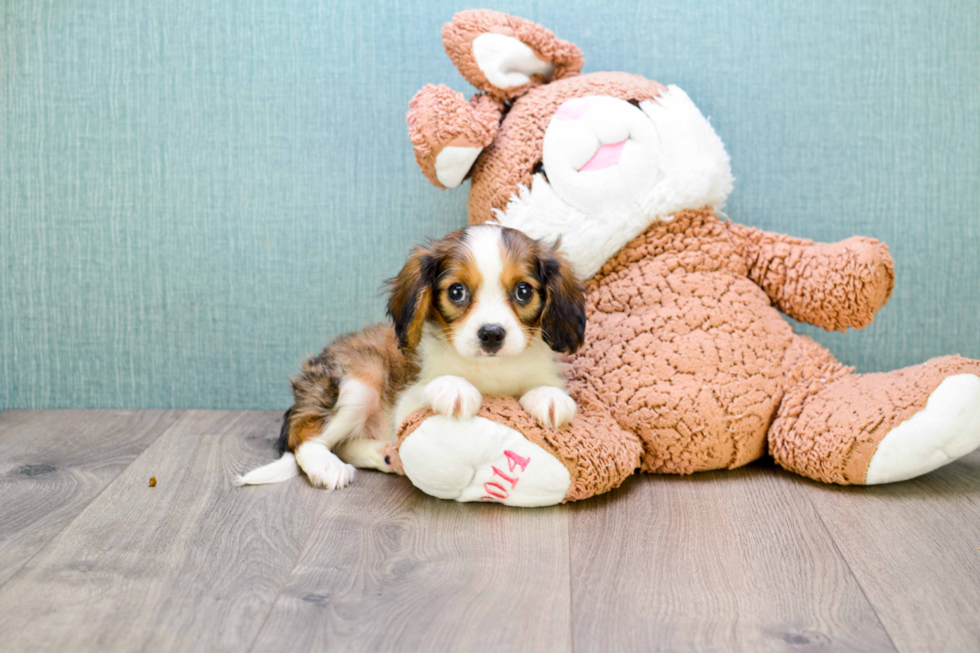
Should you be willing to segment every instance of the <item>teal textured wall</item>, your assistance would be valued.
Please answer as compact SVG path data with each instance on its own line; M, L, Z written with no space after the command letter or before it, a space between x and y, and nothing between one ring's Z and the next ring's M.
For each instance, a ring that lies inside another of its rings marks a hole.
M380 283L397 270L410 245L424 235L440 235L464 223L465 189L439 193L415 168L403 122L407 101L425 82L442 82L471 93L441 50L440 25L469 4L445 1L209 0L2 0L0 15L0 407L283 407L289 403L287 376L332 336L382 317ZM862 233L888 241L897 262L897 292L871 328L839 336L806 328L844 360L865 371L887 369L948 352L980 358L980 5L975 1L921 1L724 2L568 0L558 3L485 3L536 20L584 49L587 70L625 70L682 86L708 116L730 149L737 182L727 213L738 222L827 241Z

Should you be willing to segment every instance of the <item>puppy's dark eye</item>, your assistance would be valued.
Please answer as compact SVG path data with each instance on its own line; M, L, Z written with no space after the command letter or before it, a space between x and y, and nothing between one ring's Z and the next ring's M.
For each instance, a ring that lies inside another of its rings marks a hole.
M455 304L462 304L468 299L468 293L466 287L460 283L453 283L447 290L447 295L450 301Z
M525 304L530 301L533 296L533 289L529 284L522 282L517 285L514 291L514 297L517 302L521 304Z

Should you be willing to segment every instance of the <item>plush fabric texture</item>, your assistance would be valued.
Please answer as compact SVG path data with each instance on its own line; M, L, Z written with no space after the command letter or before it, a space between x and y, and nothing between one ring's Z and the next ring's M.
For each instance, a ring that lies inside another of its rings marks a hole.
M653 472L682 473L739 466L759 457L765 449L765 434L781 395L783 354L793 335L790 326L771 306L767 295L747 278L747 264L737 251L724 224L707 211L687 211L668 222L657 223L614 256L588 284L588 339L572 362L573 377L590 386L624 428L640 437L644 444L643 470Z
M429 181L440 188L445 188L437 177L435 168L436 160L442 149L448 146L476 147L483 148L491 142L496 134L501 115L501 105L489 96L477 94L468 103L462 94L442 85L429 84L418 92L410 102L407 117L409 133L417 163Z
M653 225L648 231L625 247L589 282L588 316L590 333L597 333L572 360L573 377L595 391L622 427L640 437L644 443L643 470L652 472L683 473L743 465L762 456L777 408L781 417L773 427L772 454L781 465L812 477L840 483L860 482L878 440L909 415L896 410L898 398L881 405L868 382L856 376L834 387L847 387L853 409L894 418L873 437L864 428L858 436L843 421L792 422L793 407L806 402L813 415L822 409L834 413L833 405L810 385L815 377L823 384L841 379L851 372L811 339L796 335L772 304L802 318L826 319L826 325L865 326L887 299L893 285L893 264L885 246L867 239L851 239L835 245L818 244L719 221L709 210L680 212L672 221ZM929 394L919 387L905 388L906 371L899 371L890 383L906 394L905 402L922 407ZM820 311L808 310L807 297L820 297ZM829 472L814 465L814 461L851 474ZM842 293L821 292L828 288L844 288ZM928 390L933 390L945 376L938 376Z
M479 9L459 12L442 29L442 39L446 52L461 74L475 87L503 100L519 97L535 86L578 73L583 65L582 54L577 46L559 39L550 31L528 20L495 11ZM533 75L528 83L501 89L490 84L473 55L472 43L475 38L488 32L517 38L530 48L539 59L556 67L549 81L539 75Z
M864 484L868 466L879 443L891 430L923 409L929 397L944 379L954 375L968 373L980 375L980 362L956 356L939 357L922 364L887 373L853 374L852 369L839 364L827 351L805 336L795 336L794 346L787 357L787 389L769 434L769 450L778 464L815 480L841 484Z
M893 286L893 263L885 246L871 239L854 238L835 244L820 244L720 221L707 210L682 212L669 222L656 224L614 256L589 283L588 317L590 333L596 334L572 360L573 378L594 390L623 428L638 435L643 443L642 469L651 472L684 473L744 465L769 451L779 465L819 481L860 485L877 444L890 430L919 411L942 380L954 374L980 373L980 362L951 356L887 374L855 375L812 339L795 334L773 306L828 328L865 327L888 298Z
M809 240L761 231L730 223L729 229L736 247L749 266L751 280L765 290L776 308L795 319L834 331L865 328L873 321L875 312L885 305L894 287L894 264L886 246L876 240L857 236L832 244L816 244ZM835 272L831 280L826 275L829 269Z

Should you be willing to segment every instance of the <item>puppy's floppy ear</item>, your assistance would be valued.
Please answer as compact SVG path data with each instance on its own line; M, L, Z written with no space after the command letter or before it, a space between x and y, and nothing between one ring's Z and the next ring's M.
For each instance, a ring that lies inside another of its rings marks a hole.
M574 353L583 345L586 321L585 298L585 290L571 266L558 252L559 242L551 246L543 246L539 256L539 271L546 293L545 307L542 314L541 325L544 339L552 350L563 353Z
M438 274L439 258L430 247L419 246L414 249L406 263L397 276L387 281L389 296L387 312L393 323L400 348L407 351L415 348L420 342L424 325L432 306L432 289Z

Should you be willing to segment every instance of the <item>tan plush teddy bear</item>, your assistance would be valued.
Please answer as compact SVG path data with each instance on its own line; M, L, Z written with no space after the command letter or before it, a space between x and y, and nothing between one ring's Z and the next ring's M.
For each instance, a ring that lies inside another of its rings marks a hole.
M952 356L889 373L857 375L809 337L795 334L781 313L831 331L866 327L891 295L894 265L885 245L863 236L825 245L735 224L716 215L733 188L728 156L718 136L683 90L619 71L580 75L581 51L530 21L488 10L459 12L442 32L446 51L464 77L483 92L470 100L443 86L426 86L411 102L407 121L418 164L436 186L454 188L470 177L469 222L494 220L538 238L561 239L561 249L588 284L586 344L569 360L570 390L580 409L570 428L555 431L539 427L512 398L486 397L477 418L458 420L419 411L400 426L398 451L405 474L423 491L442 498L532 506L582 499L615 488L636 471L679 474L738 467L769 453L786 469L820 481L844 484L878 484L918 477L980 446L980 362Z

